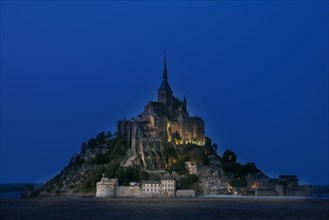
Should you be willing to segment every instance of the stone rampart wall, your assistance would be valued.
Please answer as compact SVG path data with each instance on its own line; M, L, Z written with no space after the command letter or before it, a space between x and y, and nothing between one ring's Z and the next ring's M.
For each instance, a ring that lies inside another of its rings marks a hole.
M141 197L141 190L139 186L128 187L122 186L118 186L116 189L116 195L114 196L119 197Z
M309 196L309 192L303 189L287 189L284 191L285 195L286 196Z
M258 189L259 190L255 190L255 196L277 196L278 194L277 192L272 190L268 190Z
M193 190L177 190L176 193L176 197L195 197L195 191Z
M114 185L106 184L97 184L97 188L96 197L114 197L115 193L115 189Z

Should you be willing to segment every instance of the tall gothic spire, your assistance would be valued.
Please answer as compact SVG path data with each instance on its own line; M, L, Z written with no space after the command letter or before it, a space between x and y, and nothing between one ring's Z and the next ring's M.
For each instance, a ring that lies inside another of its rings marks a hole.
M164 64L163 75L163 79L161 84L158 90L158 102L161 102L165 104L165 105L168 104L173 97L171 88L170 87L168 80L166 64L166 52L164 49Z
M163 75L163 79L166 80L168 79L167 73L166 62L166 50L164 50L164 64Z

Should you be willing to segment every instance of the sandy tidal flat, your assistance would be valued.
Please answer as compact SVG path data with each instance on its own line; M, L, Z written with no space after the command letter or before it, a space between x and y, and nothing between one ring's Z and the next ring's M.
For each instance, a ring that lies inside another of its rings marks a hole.
M315 219L313 220L329 219L329 199L303 199L297 198L291 199L255 198L232 198L193 198L187 199L183 198L163 199L129 199L115 198L109 199L87 198L48 198L25 200L0 200L0 219L102 219L171 219L263 219Z

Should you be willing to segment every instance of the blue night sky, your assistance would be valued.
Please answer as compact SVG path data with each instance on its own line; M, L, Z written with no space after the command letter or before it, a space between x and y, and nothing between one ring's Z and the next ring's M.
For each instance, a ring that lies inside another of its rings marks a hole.
M328 1L253 1L169 2L101 2L73 1L69 2L41 1L28 2L22 1L1 1L1 143L0 182L45 182L58 173L67 165L72 155L80 151L80 144L102 131L115 131L117 119L129 118L141 113L148 101L156 99L157 90L161 82L163 63L163 49L167 49L167 64L169 81L175 96L182 98L186 94L190 115L200 115L205 121L207 135L218 145L220 155L228 148L236 153L240 162L254 161L259 168L272 178L282 174L296 174L302 183L329 184L328 119Z

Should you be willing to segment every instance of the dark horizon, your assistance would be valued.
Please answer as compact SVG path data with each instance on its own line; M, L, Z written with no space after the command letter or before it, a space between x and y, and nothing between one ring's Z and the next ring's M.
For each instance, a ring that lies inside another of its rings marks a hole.
M0 183L23 182L45 182L60 172L69 162L72 155L80 151L80 144L95 136L102 131L115 131L117 120L132 117L141 113L149 100L156 100L156 92L161 83L163 63L163 49L167 51L168 79L175 96L182 98L186 95L190 115L198 115L204 119L206 135L217 143L220 156L227 148L236 153L238 162L244 163L252 161L268 176L276 178L281 174L296 174L302 184L329 185L328 110L328 1L276 2L141 2L137 3L129 2L43 2L1 1L1 110Z

